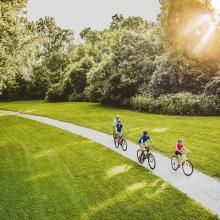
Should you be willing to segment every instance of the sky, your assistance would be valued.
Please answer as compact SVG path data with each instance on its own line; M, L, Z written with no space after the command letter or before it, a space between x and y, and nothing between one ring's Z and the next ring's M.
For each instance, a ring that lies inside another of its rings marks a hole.
M89 27L96 30L102 30L108 27L111 22L111 16L117 13L122 14L126 17L131 16L139 16L147 20L152 21L156 20L156 18L160 11L160 5L158 0L28 0L27 9L27 14L29 19L33 21L37 21L41 17L50 16L55 18L57 23L60 27L65 28L71 29L75 32L76 38L79 38L79 34L84 28Z

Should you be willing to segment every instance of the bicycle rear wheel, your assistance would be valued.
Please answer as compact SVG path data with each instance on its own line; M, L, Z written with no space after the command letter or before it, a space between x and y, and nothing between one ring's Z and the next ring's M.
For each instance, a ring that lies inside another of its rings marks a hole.
M154 156L152 156L154 155L150 153L148 156L148 162L149 166L151 169L155 169L156 165L156 161Z
M144 153L140 150L138 150L137 153L137 158L139 162L139 163L143 164L144 162Z
M193 171L193 164L188 160L187 160L182 164L182 168L185 175L188 176L192 175Z
M171 165L172 169L176 171L178 168L178 158L176 156L172 156L171 161Z
M121 145L123 150L126 151L127 149L127 143L125 139L123 139Z

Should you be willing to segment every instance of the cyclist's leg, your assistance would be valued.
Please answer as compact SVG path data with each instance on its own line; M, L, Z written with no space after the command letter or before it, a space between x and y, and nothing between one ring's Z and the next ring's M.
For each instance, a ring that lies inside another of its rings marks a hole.
M120 137L119 132L115 131L115 138L119 140L120 140Z
M115 127L113 127L113 128L113 136L115 139L116 131Z
M143 143L144 147L147 151L148 154L149 151L149 145L148 147L147 143Z
M145 149L142 143L138 143L141 151L144 152Z
M180 166L182 161L182 154L180 152L176 151L175 154L177 156L178 166Z
M120 143L122 143L123 139L123 133L122 132L118 132L118 138Z

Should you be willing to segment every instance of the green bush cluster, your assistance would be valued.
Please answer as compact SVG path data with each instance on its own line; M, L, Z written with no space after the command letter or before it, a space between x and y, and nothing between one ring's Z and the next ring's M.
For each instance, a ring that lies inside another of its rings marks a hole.
M153 98L152 96L148 95L145 96L141 95L132 98L131 103L132 107L137 111L144 112L155 113L175 115L218 115L220 112L220 106L217 97L215 96L196 95L188 92L183 93L179 93L175 94L163 95L157 98Z

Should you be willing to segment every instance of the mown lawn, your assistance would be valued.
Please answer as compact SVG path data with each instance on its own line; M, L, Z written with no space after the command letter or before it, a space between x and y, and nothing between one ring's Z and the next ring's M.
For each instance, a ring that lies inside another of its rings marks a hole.
M192 150L191 154L189 156L196 168L207 174L220 178L220 166L219 162L220 154L220 117L200 117L178 116L171 116L141 113L128 110L109 107L104 107L99 104L91 103L47 103L43 101L21 101L19 102L0 102L0 109L6 109L19 111L46 116L57 119L70 122L98 130L108 133L112 133L112 124L113 118L116 114L120 114L128 131L127 138L136 142L143 131L146 129L150 132L151 136L156 143L156 150L170 156L173 154L177 139L181 137L184 139L186 147Z
M0 219L74 219L118 219L134 220L149 219L178 219L201 219L218 219L205 209L174 188L135 163L130 161L110 150L100 145L57 128L51 127L31 120L0 114L0 121Z

